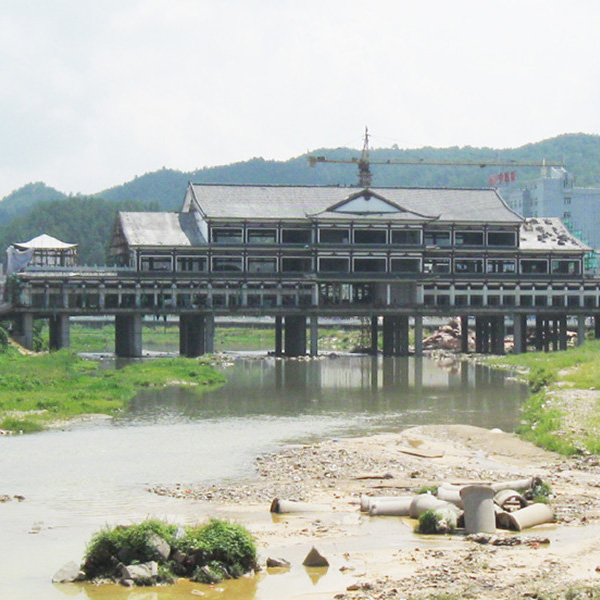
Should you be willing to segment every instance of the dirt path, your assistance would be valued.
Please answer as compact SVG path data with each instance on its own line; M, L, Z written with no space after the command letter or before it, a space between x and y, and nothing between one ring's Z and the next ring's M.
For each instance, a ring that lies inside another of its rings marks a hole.
M293 499L329 505L337 518L285 519L262 520L255 532L262 547L290 548L300 540L315 540L321 547L357 534L359 519L399 519L395 517L359 517L359 495L406 495L418 488L442 483L494 482L537 475L552 486L556 524L534 528L519 534L501 534L502 539L518 539L519 545L479 544L460 535L430 537L407 533L413 543L401 548L380 547L371 539L360 552L360 543L353 542L346 553L341 542L331 545L343 554L344 568L353 573L353 580L334 597L340 599L425 598L443 594L477 598L564 598L559 594L574 586L598 585L600 594L600 545L600 458L593 456L569 459L541 450L511 434L468 426L419 426L400 433L325 441L314 445L290 447L276 454L261 457L255 462L256 472L246 481L231 486L155 488L156 493L215 502L221 507L242 507L264 514L273 498ZM550 543L539 543L545 537Z

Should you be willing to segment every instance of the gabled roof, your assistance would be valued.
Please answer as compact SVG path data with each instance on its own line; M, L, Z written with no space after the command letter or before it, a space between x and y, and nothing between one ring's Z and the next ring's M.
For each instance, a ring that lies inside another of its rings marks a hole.
M520 248L524 250L538 250L547 251L556 249L557 250L566 251L570 250L591 252L593 250L573 235L559 218L528 218L520 229Z
M194 213L148 212L120 212L119 221L121 232L130 246L158 246L181 247L193 247L203 245L206 241L200 231L198 221Z
M66 243L46 234L42 234L26 242L16 243L13 246L20 249L30 249L30 248L42 250L65 250L77 247L78 244Z
M411 218L424 219L433 219L438 218L434 215L428 216L410 211L367 188L351 194L343 200L337 203L315 216L334 216L337 214L346 214L366 217L373 216L381 217L386 216L392 216L399 217L401 213L410 213L404 216Z
M514 224L522 223L523 219L508 207L494 189L430 188L372 188L325 186L279 186L190 184L191 192L188 196L207 220L230 219L305 219L310 216L320 219L345 218L354 220L421 221L434 218L447 222L484 222L493 221L497 223ZM388 206L397 206L403 210L393 212L345 213L345 211L330 211L337 205L342 206L345 201L352 202L352 197L358 198L366 191ZM188 202L184 209L192 209Z

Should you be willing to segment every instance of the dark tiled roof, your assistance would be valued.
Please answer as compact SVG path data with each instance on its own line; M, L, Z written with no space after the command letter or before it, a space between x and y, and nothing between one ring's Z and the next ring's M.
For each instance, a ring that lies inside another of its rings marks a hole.
M372 220L378 218L386 220L421 221L433 218L448 222L473 222L520 223L523 219L510 209L494 189L401 188L370 188L373 194L405 209L396 213L356 215L328 210L352 196L359 194L363 188L352 187L229 185L192 184L192 190L202 213L209 219L237 218L242 219L303 219L310 215L316 218L365 219Z

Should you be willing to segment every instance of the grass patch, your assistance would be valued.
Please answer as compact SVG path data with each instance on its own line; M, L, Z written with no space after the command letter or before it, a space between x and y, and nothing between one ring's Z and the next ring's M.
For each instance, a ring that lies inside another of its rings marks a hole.
M600 340L588 340L581 346L560 352L536 352L492 358L487 363L497 366L518 368L524 374L532 393L522 408L522 419L517 431L522 437L546 449L569 455L585 451L597 454L600 450L600 397L596 397L594 390L600 390Z
M199 391L211 385L222 384L226 378L202 360L181 358L171 359L160 359L132 364L120 370L100 369L98 363L85 360L68 350L33 356L22 356L12 348L8 348L0 357L0 428L11 431L26 432L38 431L49 424L85 414L95 413L112 415L124 409L139 389L149 387L165 387L171 385L187 385Z
M256 546L251 534L241 525L215 519L204 525L182 528L161 521L151 520L135 525L108 528L94 535L87 548L82 568L88 580L101 579L119 580L121 576L120 566L157 561L159 568L158 575L149 582L144 579L141 584L171 583L178 576L204 583L216 583L224 579L237 578L256 568ZM157 539L165 542L168 546L167 556L157 550Z

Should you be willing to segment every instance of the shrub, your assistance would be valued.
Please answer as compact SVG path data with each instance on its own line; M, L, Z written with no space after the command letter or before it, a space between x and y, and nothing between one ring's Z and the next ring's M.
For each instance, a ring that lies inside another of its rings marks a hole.
M140 524L106 529L94 535L87 548L82 569L88 579L106 578L116 580L121 577L120 566L155 561L159 564L158 576L149 581L137 581L137 585L149 585L159 583L171 583L174 579L173 573L192 578L195 582L214 583L226 578L237 578L256 567L256 548L253 538L243 526L219 520L212 520L206 525L186 528L184 536L176 536L177 527L160 521L149 520ZM157 535L168 543L171 549L170 555L166 560L155 549L151 539Z

